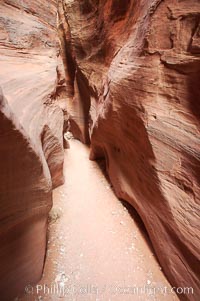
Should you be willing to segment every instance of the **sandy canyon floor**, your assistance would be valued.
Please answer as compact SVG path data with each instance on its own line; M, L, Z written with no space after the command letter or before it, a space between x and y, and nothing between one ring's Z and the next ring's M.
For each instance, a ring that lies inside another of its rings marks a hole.
M136 214L130 214L126 207L116 198L109 183L96 162L88 160L89 150L86 146L75 140L70 140L70 149L65 151L65 174L66 180L65 184L54 191L54 206L50 215L51 219L49 225L48 248L43 277L38 285L31 285L27 287L25 297L17 300L30 301L56 301L60 300L73 301L119 301L138 300L145 301L150 300L167 301L178 300L177 296L171 292L171 287L165 277L153 253L145 233L141 226Z

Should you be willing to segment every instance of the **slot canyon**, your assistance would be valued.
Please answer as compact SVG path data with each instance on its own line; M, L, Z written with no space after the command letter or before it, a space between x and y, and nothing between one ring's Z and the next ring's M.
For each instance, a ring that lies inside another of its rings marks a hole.
M200 0L0 0L0 301L175 301L200 301Z

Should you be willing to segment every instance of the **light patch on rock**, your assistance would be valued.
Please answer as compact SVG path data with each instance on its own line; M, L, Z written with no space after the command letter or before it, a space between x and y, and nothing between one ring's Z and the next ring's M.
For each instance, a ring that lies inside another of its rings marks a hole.
M60 217L61 219L61 217L63 213L61 208L59 207L53 207L49 214L49 223L53 223L56 222Z

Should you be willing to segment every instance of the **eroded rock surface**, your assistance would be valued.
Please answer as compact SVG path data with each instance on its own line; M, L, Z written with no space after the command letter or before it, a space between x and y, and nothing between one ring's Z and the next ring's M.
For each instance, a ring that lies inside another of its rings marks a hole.
M194 287L194 296L190 295L189 300L198 300L200 293L199 242L200 148L200 89L199 85L200 71L199 25L200 19L200 2L196 0L173 1L137 0L117 1L59 0L59 30L68 88L70 92L68 98L72 133L83 142L91 142L91 158L106 157L108 172L118 197L129 201L137 210L144 222L160 262L171 283L177 287ZM183 295L182 300L188 297Z
M33 144L28 136L11 111L7 102L1 92L0 99L0 137L1 141L0 154L1 159L0 188L1 209L0 254L0 277L1 281L0 290L2 300L11 300L18 293L23 290L26 284L33 282L38 281L42 272L45 253L46 239L47 214L51 207L51 178L47 168L44 168L44 163L38 151Z
M65 106L63 100L65 85L63 79L58 49L59 45L56 28L56 1L5 0L0 2L0 84L2 88L0 106L0 218L0 293L2 301L10 300L18 294L24 291L25 285L39 280L41 276L45 257L47 217L52 204L52 189L63 183L63 127Z

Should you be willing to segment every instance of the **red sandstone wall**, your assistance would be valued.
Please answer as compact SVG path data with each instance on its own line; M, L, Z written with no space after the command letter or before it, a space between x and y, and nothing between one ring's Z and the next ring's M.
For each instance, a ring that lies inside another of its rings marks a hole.
M72 94L68 96L68 106L71 117L71 129L75 136L84 142L91 142L91 159L102 156L106 158L107 168L116 193L119 197L128 201L136 208L144 222L161 265L173 286L193 286L195 294L189 298L197 301L200 294L199 241L200 152L200 88L199 84L200 72L200 34L199 30L200 14L200 2L196 0L172 0L158 1L136 0L116 1L62 0L59 7L60 17L59 21L62 50L68 87ZM74 67L71 71L71 61Z
M0 297L4 301L10 301L19 294L24 292L25 285L39 281L41 276L44 262L46 247L47 217L52 204L52 188L64 183L62 170L63 162L63 125L64 119L63 112L60 107L65 110L63 99L64 87L58 55L58 41L56 29L56 1L5 0L0 2L0 85L4 91L0 95Z

